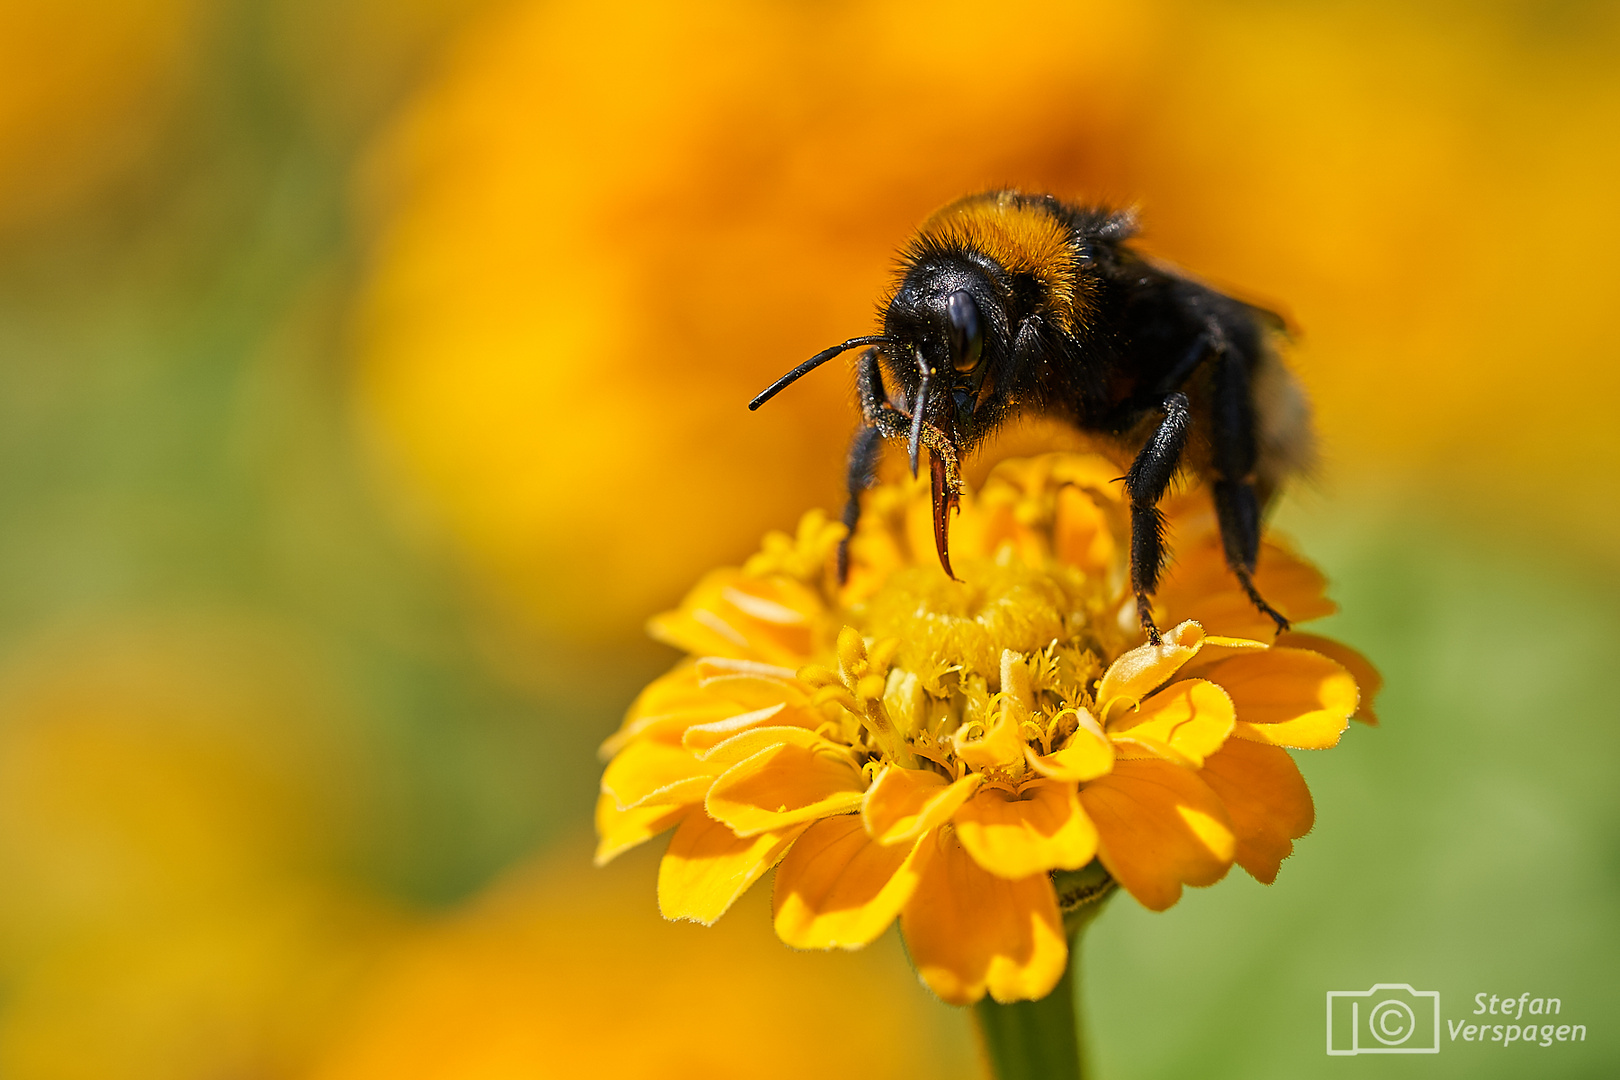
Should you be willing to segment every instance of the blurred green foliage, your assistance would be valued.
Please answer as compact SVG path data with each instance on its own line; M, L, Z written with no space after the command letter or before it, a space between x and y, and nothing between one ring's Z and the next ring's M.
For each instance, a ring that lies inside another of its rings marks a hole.
M1103 1077L1232 1076L1590 1077L1620 1069L1620 1044L1612 1025L1620 999L1620 791L1613 778L1620 742L1609 657L1620 639L1620 586L1605 569L1510 543L1418 504L1288 506L1282 519L1329 574L1343 612L1312 626L1365 650L1386 676L1378 729L1354 725L1332 753L1294 751L1316 800L1317 822L1268 889L1236 873L1216 888L1190 891L1176 907L1159 915L1116 902L1090 932L1085 959L1087 1007ZM1441 992L1440 1055L1328 1058L1324 1054L1325 992L1365 990L1381 981ZM1563 1022L1588 1025L1585 1044L1512 1045L1451 1042L1445 1020L1476 1022L1474 994L1560 996Z

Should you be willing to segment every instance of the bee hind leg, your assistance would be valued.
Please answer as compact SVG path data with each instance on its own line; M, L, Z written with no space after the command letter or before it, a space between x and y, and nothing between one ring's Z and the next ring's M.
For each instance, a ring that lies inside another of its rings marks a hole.
M1139 620L1151 643L1160 644L1161 636L1152 616L1151 596L1156 588L1164 564L1164 519L1157 506L1167 489L1179 465L1186 442L1190 420L1189 402L1184 394L1178 392L1167 395L1162 404L1164 418L1137 456L1124 480L1131 505L1131 583L1137 599Z
M1256 461L1255 421L1247 370L1239 356L1230 351L1220 352L1214 376L1213 466L1215 474L1212 491L1226 561L1249 600L1275 623L1279 633L1290 629L1289 620L1265 601L1253 582L1259 547L1261 513L1253 479Z

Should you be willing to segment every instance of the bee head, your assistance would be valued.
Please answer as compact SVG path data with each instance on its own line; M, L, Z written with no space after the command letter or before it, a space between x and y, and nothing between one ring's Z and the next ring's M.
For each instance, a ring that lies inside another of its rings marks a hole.
M904 400L894 403L912 416L911 460L915 472L922 425L936 427L956 448L966 451L984 437L993 419L997 377L1008 351L1008 317L989 278L981 269L966 262L930 260L914 267L904 278L884 313L885 348L891 374Z

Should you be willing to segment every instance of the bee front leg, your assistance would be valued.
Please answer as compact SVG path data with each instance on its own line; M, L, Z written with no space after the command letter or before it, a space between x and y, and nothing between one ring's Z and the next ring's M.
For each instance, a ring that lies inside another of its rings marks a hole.
M1289 620L1266 602L1252 581L1258 557L1260 532L1260 509L1253 482L1256 459L1255 420L1247 369L1240 356L1228 350L1218 354L1214 375L1213 472L1212 492L1226 560L1251 603L1275 622L1280 633L1289 630Z
M849 549L861 512L860 497L876 480L875 469L879 451L887 428L893 429L899 422L898 416L888 403L877 349L867 349L857 362L857 390L864 424L857 432L850 448L847 469L848 497L842 519L847 531L837 550L837 571L840 585L847 581L849 566Z
M1152 617L1151 595L1155 591L1164 563L1164 519L1157 506L1179 465L1186 442L1190 420L1189 402L1184 394L1176 391L1163 400L1164 419L1137 456L1124 480L1131 505L1131 583L1137 599L1139 620L1151 643L1158 645L1162 637Z
M849 549L861 512L860 496L875 482L875 466L884 435L877 426L864 426L857 431L849 451L847 474L848 497L842 518L847 530L837 549L837 568L838 580L841 585L847 582L849 567Z

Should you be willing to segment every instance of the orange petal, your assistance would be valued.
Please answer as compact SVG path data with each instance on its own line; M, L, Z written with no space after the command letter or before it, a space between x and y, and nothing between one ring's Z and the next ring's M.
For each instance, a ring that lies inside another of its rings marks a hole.
M1155 689L1167 681L1185 664L1197 654L1204 638L1203 628L1197 623L1188 621L1179 624L1163 634L1161 645L1144 644L1121 655L1108 668L1098 686L1096 697L1105 723L1111 709L1119 705L1134 706Z
M629 810L620 810L611 794L602 793L598 798L595 816L595 823L599 839L594 859L596 866L603 866L621 854L670 828L692 811L693 804L678 806L644 806Z
M774 887L775 928L782 941L797 948L859 948L871 942L889 926L916 888L917 876L914 864L920 844L885 846L871 840L857 815L841 815L813 823L794 846L777 871Z
M1080 725L1059 750L1047 755L1036 755L1032 747L1026 747L1026 756L1030 765L1036 772L1053 779L1072 781L1087 781L1107 773L1112 767L1115 757L1114 746L1088 711L1081 709L1079 713Z
M988 993L999 1002L1040 999L1057 984L1067 963L1067 947L1054 889L1047 874L1039 873L1013 882L987 872L967 853L948 826L924 837L919 847L919 880L914 894L901 913L901 925L910 955L922 979L944 1002L960 1005L971 1004Z
M862 819L868 835L885 845L912 841L923 832L947 821L978 786L983 778L977 774L969 774L952 783L932 770L917 770L892 765L883 771L867 792L862 807Z
M1038 778L1023 785L1016 795L998 787L983 787L958 810L954 818L957 838L980 866L999 877L1014 880L1055 869L1078 869L1093 859L1097 848L1097 833L1081 808L1073 783Z
M1234 729L1234 703L1220 686L1202 679L1180 679L1148 698L1136 711L1118 717L1109 725L1109 736L1117 743L1137 746L1174 762L1197 768L1224 743Z
M809 748L788 742L765 748L730 767L711 785L704 805L709 815L726 824L739 836L751 836L762 832L782 830L788 826L859 809L866 788L860 772L845 754L828 742L825 747Z
M640 740L629 744L606 766L601 782L601 791L612 796L620 809L628 810L643 805L674 805L699 801L717 771L685 749L660 742Z
M1227 566L1217 534L1202 541L1188 543L1177 540L1176 557L1154 599L1167 618L1198 620L1209 634L1270 640L1276 636L1276 624L1249 601ZM1320 571L1281 545L1269 539L1262 544L1254 577L1255 586L1271 605L1296 624L1333 613L1338 607L1325 596L1326 582Z
M1213 884L1225 875L1233 859L1235 842L1229 818L1220 799L1190 770L1158 759L1118 761L1110 774L1083 787L1079 800L1097 828L1099 856L1110 874L1150 910L1164 910L1179 900L1183 883L1198 886Z
M701 812L690 813L677 829L660 864L657 889L660 911L667 920L690 920L710 926L766 871L775 864L808 826L800 825L739 839L730 829Z
M1061 561L1094 573L1105 573L1115 562L1116 542L1105 513L1092 496L1078 487L1066 486L1058 491L1056 498L1056 516L1053 525L1053 554Z
M1332 639L1313 634L1292 631L1279 637L1277 644L1311 650L1333 659L1350 672L1357 684L1360 694L1358 710L1352 718L1376 727L1378 720L1374 705L1376 697L1384 685L1381 674L1366 656L1354 648Z
M1314 824L1314 808L1308 788L1286 749L1240 740L1232 740L1208 758L1199 775L1224 802L1236 836L1235 861L1257 879L1270 885L1275 879L1282 859L1293 851L1292 839L1304 836Z
M1355 680L1341 665L1326 656L1304 649L1274 647L1265 651L1234 656L1210 668L1206 675L1227 690L1237 711L1238 724L1234 734L1241 738L1283 746L1314 749L1334 747L1357 707L1358 693Z

